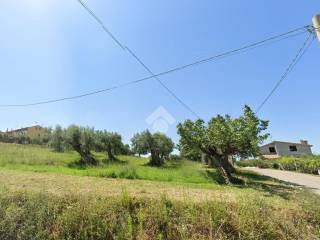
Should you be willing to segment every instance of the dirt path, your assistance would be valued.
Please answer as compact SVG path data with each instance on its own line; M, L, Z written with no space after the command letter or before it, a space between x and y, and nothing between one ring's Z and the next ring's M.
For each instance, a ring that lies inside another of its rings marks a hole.
M303 186L319 194L320 194L320 177L312 175L299 173L288 171L284 171L269 169L263 169L251 167L247 167L249 168L245 168L260 174L271 177L284 181L296 184L302 186Z

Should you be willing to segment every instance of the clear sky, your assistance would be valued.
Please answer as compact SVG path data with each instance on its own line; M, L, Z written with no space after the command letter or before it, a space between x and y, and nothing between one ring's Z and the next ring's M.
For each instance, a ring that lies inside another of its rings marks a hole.
M36 101L75 95L148 76L145 70L107 36L76 0L11 0L0 2L0 79L1 83L0 104L26 103ZM88 4L122 42L132 48L154 72L159 72L253 42L309 24L313 15L320 13L320 4L319 0L301 1L278 0L260 1L244 0L240 1L230 0L175 1L169 0L156 1L142 0L133 1L115 0L86 0ZM206 120L219 113L239 116L244 103L256 108L278 80L299 49L306 37L302 35L239 55L234 56L162 77L161 78L174 92ZM162 105L176 121L169 128L168 135L178 141L175 125L180 121L194 117L170 96L154 79L136 85L116 90L111 92L77 100L26 108L0 108L0 130L29 126L36 123L46 126L77 124L120 132L127 143L134 133L151 127L145 120ZM269 130L273 140L297 141L307 139L316 146L312 149L320 154L320 129L319 125L320 113L320 79L319 75L320 63L320 43L315 41L302 60L259 114L261 118L270 120Z

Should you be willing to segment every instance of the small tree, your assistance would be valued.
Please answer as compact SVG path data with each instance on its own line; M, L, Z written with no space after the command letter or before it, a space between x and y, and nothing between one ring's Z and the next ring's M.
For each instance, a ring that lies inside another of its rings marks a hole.
M170 154L173 150L175 145L174 144L172 140L164 134L160 133L155 133L154 135L153 133L153 138L156 144L156 146L155 147L158 153L161 160L163 161L169 159L169 156Z
M134 134L134 135L131 140L132 146L132 151L140 156L142 155L140 154L146 154L148 153L147 149L148 149L146 138L146 137L150 138L147 135L147 132L143 132L140 134L141 133Z
M268 136L268 134L262 134L263 131L267 129L268 121L260 120L254 113L249 106L245 106L244 109L243 115L238 118L233 119L228 115L223 116L219 115L213 118L206 124L200 119L194 122L190 120L188 120L178 125L178 132L181 138L180 141L180 145L189 149L200 150L210 158L211 162L211 166L217 166L222 172L227 181L235 169L230 159L232 157L243 157L256 156L258 153L258 144L262 143Z
M113 161L116 160L115 155L121 153L122 147L123 149L122 136L117 133L110 132L104 131L97 131L97 141L98 148L102 150L107 152L107 157L109 161Z
M53 131L52 131L50 135L49 146L50 147L56 152L63 152L64 150L64 139L65 133L61 126L59 125L57 125Z
M92 154L91 151L94 147L95 143L94 129L90 128L79 127L75 125L72 125L67 128L66 133L65 140L67 144L71 146L71 148L77 152L78 152L81 157L80 163L83 164L93 165L97 165L97 161Z
M147 130L139 134L135 134L131 141L132 141L133 151L139 154L145 154L150 153L151 155L150 161L150 165L157 166L161 166L163 165L165 160L169 158L169 154L173 151L174 145L174 144L171 139L166 136L166 135L159 133L152 134Z

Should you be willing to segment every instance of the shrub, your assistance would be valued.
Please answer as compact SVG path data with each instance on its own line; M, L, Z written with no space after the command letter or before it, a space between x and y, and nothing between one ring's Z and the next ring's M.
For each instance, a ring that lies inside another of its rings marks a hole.
M276 169L280 169L280 164L275 162L274 164L273 162L273 168Z
M238 160L237 165L241 167L252 167L269 168L280 169L290 171L296 171L304 173L313 174L319 174L318 171L320 168L320 156L313 155L315 156L308 156L294 157L290 156L284 157L274 160L247 160L239 161Z
M121 178L134 179L138 178L136 167L133 163L130 163L124 167L122 171L120 171L119 176Z

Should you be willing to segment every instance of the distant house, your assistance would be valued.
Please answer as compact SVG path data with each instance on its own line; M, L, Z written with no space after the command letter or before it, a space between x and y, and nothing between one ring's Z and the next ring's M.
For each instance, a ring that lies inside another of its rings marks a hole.
M8 131L5 133L7 136L16 137L27 137L31 139L34 139L43 137L46 133L46 129L38 125L35 126L33 126L19 129Z
M295 156L312 155L312 149L311 151L312 146L305 140L301 140L300 143L296 143L279 141L274 141L268 144L264 145L260 147L260 152L263 157L269 159L277 158L283 156Z

